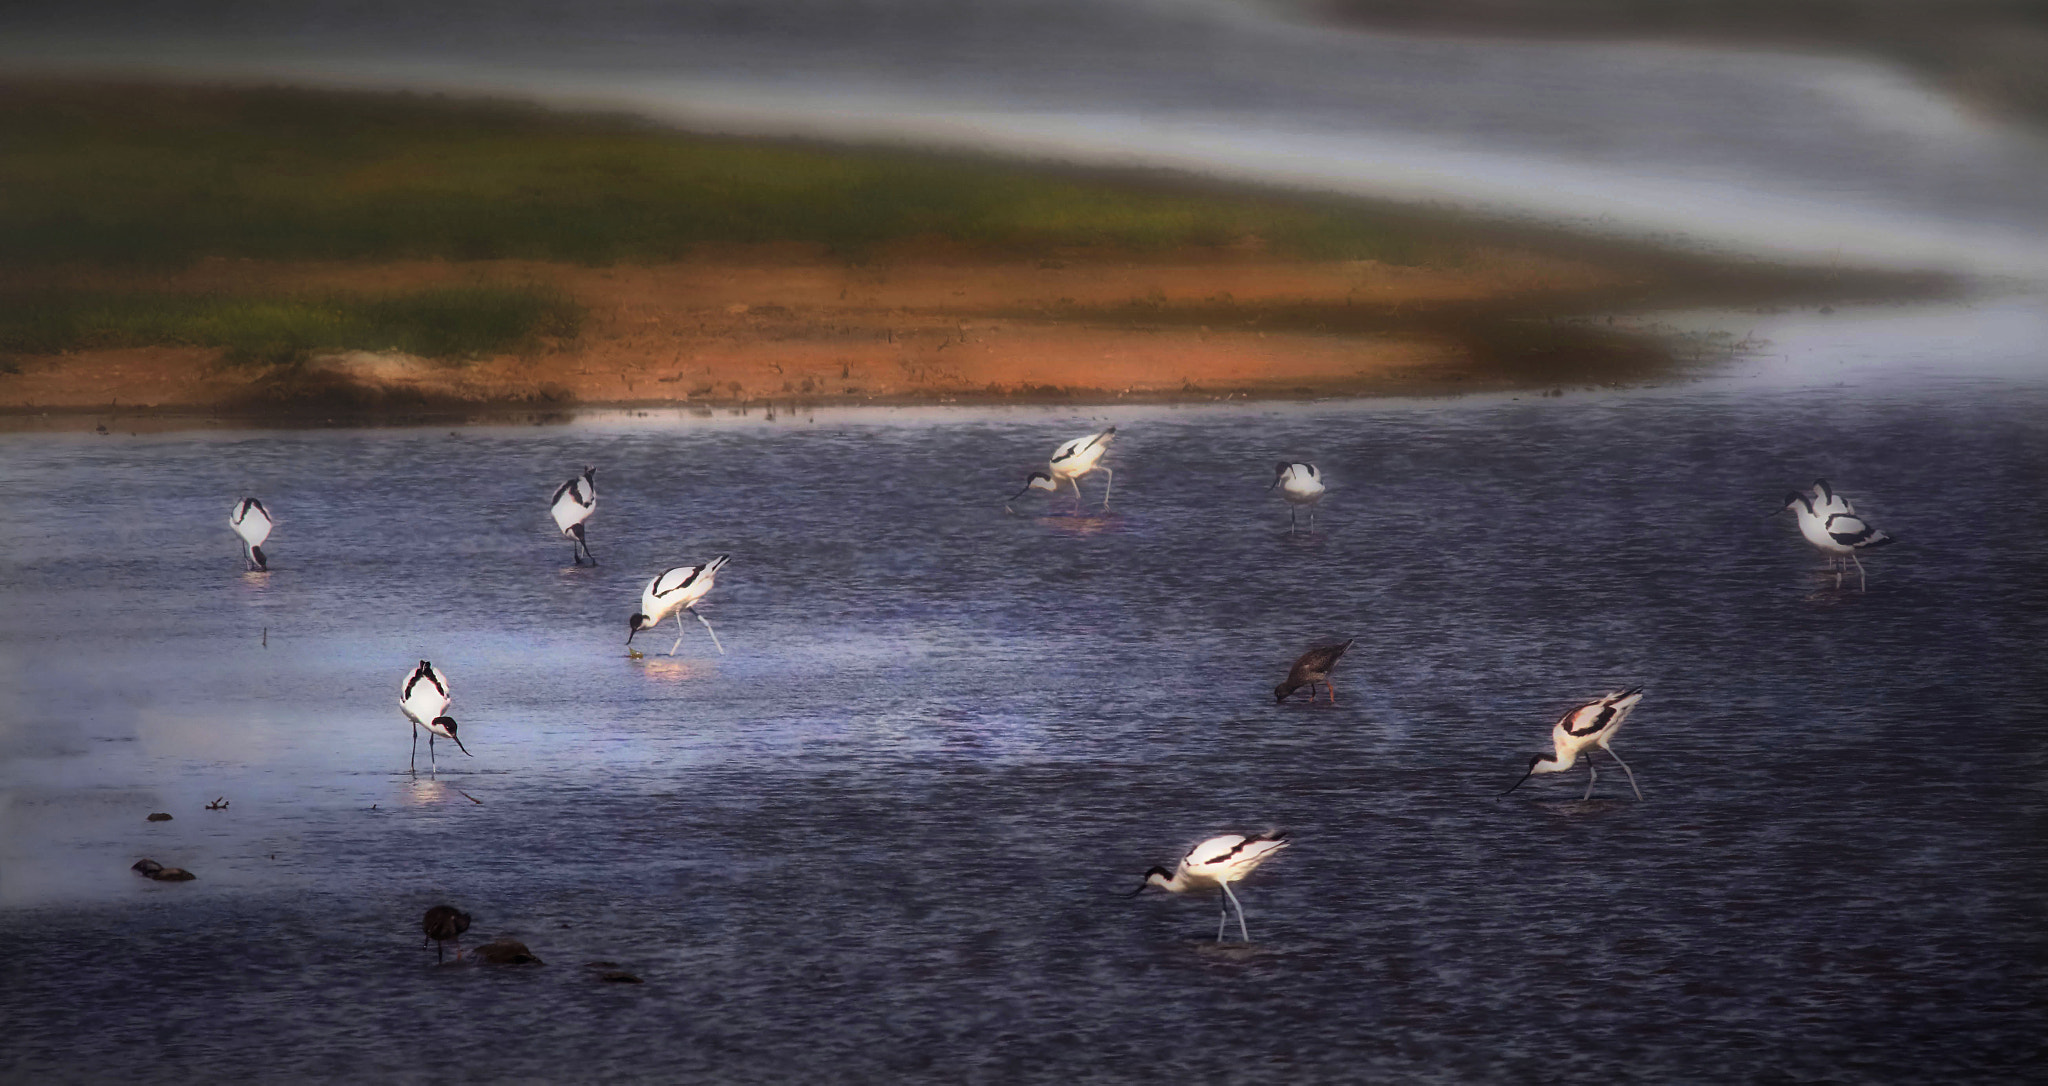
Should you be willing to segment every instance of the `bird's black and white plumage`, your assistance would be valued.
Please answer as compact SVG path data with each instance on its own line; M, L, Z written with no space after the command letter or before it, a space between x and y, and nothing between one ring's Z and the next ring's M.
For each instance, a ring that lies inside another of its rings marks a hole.
M1326 488L1319 470L1313 463L1281 461L1277 463L1275 477L1268 490L1279 489L1283 498L1290 506L1290 534L1294 533L1296 526L1296 511L1303 506L1308 506L1309 530L1313 533L1315 507L1322 497Z
M585 531L585 523L594 512L597 498L594 481L595 467L586 466L582 474L566 481L554 490L550 503L550 513L562 534L571 538L575 546L574 556L576 564L581 565L587 555L592 566L597 564L588 547Z
M1797 492L1788 492L1780 512L1789 510L1795 514L1802 537L1829 558L1835 575L1836 587L1840 587L1845 573L1844 562L1852 563L1859 574L1859 590L1867 590L1867 575L1860 563L1859 552L1885 546L1894 542L1893 537L1871 525L1859 515L1846 511L1824 511L1831 509L1846 510L1851 508L1847 499L1833 493L1823 480L1816 483L1820 498Z
M273 525L272 519L261 501L255 498L245 497L238 502L231 512L230 525L243 542L248 570L267 571L267 560L260 546L270 535Z
M699 620L712 638L720 654L724 652L714 629L693 607L714 587L716 574L729 560L729 555L719 555L701 565L673 567L654 577L644 589L640 609L629 617L629 647L636 633L656 627L672 612L676 617L678 636L668 653L671 657L679 647L683 636L682 613L687 611Z
M1249 942L1243 911L1229 885L1245 878L1262 863L1290 844L1284 832L1249 834L1225 834L1207 839L1192 847L1172 872L1160 867L1150 868L1135 894L1154 886L1175 894L1220 891L1224 900L1216 941L1221 942L1231 906L1236 907L1242 940Z
M1643 799L1630 768L1608 745L1643 696L1643 687L1637 686L1608 694L1573 708L1564 714L1552 728L1553 753L1533 755L1528 773L1501 795L1512 792L1532 775L1564 772L1574 767L1582 751L1586 756L1589 772L1588 788L1582 799L1590 798L1597 776L1590 748L1596 745L1624 768L1638 800Z
M1334 689L1329 680L1330 673L1347 650L1355 642L1355 638L1342 643L1314 648L1305 653L1294 663L1286 680L1274 687L1276 702L1283 702L1300 687L1307 686L1310 690L1312 704L1315 699L1315 684L1321 683L1328 693L1330 703L1335 704Z
M457 722L445 713L451 701L447 679L428 661L422 660L408 674L401 685L401 709L414 725L411 767L416 773L417 734L421 727L430 733L430 770L437 772L434 743L436 737L446 737L456 742L465 755L469 755L457 733Z
M423 917L422 929L426 939L434 942L437 952L437 963L443 960L444 944L451 942L456 944L456 961L462 960L459 937L471 927L471 915L444 904L429 908Z
M1102 507L1107 509L1113 482L1113 471L1100 462L1118 431L1114 426L1103 431L1068 441L1055 448L1046 472L1034 471L1029 475L1023 488L1013 496L1012 501L1033 489L1055 491L1063 480L1074 489L1077 510L1082 506L1083 499L1078 483L1078 478L1099 470L1108 475Z

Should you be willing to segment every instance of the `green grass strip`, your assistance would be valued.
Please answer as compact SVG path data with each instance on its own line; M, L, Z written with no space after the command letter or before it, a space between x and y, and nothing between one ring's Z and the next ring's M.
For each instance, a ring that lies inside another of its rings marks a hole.
M546 338L568 339L577 333L584 313L573 301L552 291L527 288L467 287L384 295L338 295L318 297L245 297L202 295L55 292L0 297L0 353L47 354L76 349L170 345L220 348L226 361L241 364L295 363L321 351L395 350L422 357L457 360L528 349Z
M31 266L62 262L177 265L207 256L287 259L522 258L593 263L680 258L702 244L801 242L856 258L892 241L938 239L976 250L1024 254L1076 249L1143 252L1258 241L1280 254L1412 264L1444 257L1444 217L1337 201L1213 191L1156 178L1105 178L966 157L686 135L628 119L409 95L22 83L0 86L0 262Z

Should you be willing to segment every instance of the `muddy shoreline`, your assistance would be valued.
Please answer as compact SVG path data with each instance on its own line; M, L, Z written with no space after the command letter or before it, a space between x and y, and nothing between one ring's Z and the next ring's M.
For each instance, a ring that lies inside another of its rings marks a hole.
M573 297L588 313L578 335L519 353L464 360L422 359L391 351L332 352L289 365L233 365L214 349L189 346L124 347L9 358L0 378L0 427L84 428L137 419L290 426L514 419L588 408L782 409L838 405L1199 403L1226 400L1435 395L1652 383L1683 376L1701 354L1725 357L1737 344L1680 343L1628 315L1673 304L1767 307L1842 298L1935 293L1932 284L1910 279L1826 283L1778 272L1705 285L1581 259L1503 249L1446 269L1208 254L1143 262L1092 258L984 260L902 251L860 265L783 245L707 255L697 260L597 267L533 261L274 262L220 259L165 272L79 268L40 272L40 282L65 288L186 294L402 290L465 284L534 284ZM23 286L14 273L0 276L0 289Z

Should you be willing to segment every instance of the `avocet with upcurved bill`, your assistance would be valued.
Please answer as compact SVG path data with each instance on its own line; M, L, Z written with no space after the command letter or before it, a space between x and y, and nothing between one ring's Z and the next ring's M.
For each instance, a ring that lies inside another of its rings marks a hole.
M729 561L729 555L719 555L702 565L674 567L664 571L651 580L643 591L640 610L629 617L628 646L638 632L655 628L672 612L676 617L678 636L667 655L673 656L679 648L685 628L682 623L682 613L686 611L697 618L711 636L720 654L725 653L712 625L693 608L714 586L716 573Z
M1795 492L1787 492L1784 506L1777 512L1794 511L1802 537L1828 557L1835 574L1835 586L1840 589L1845 571L1844 560L1854 565L1859 575L1859 591L1867 591L1867 575L1860 563L1859 552L1888 545L1896 541L1889 534L1875 528L1859 516L1849 512L1824 513L1811 496ZM1842 506L1848 505L1846 499L1840 499Z
M267 571L267 560L260 546L269 536L273 527L273 522L262 502L256 498L246 497L239 501L231 512L230 526L244 543L246 567L253 571Z
M1107 510L1113 482L1113 471L1100 463L1117 431L1114 426L1098 433L1071 440L1057 447L1052 456L1046 472L1034 471L1029 475L1023 488L1013 496L1012 501L1033 489L1056 491L1062 481L1069 483L1074 490L1077 512L1085 502L1078 484L1079 478L1099 470L1108 475L1103 498L1103 509Z
M1568 711L1552 728L1553 753L1533 755L1528 773L1501 795L1512 792L1533 775L1565 772L1574 767L1581 753L1585 754L1589 772L1588 786L1582 800L1590 798L1597 776L1590 747L1597 746L1623 767L1639 802L1642 798L1631 769L1608 745L1643 696L1643 687L1637 686L1608 694Z
M1231 907L1236 907L1242 940L1249 942L1243 909L1229 886L1247 877L1262 863L1290 845L1284 832L1246 835L1228 834L1212 837L1193 846L1171 873L1160 867L1150 869L1134 896L1154 886L1175 894L1220 890L1223 899L1216 941L1221 942Z
M422 659L401 684L401 709L414 725L411 768L416 773L417 734L421 727L430 733L430 771L437 771L434 743L436 737L450 738L466 756L471 756L457 734L457 722L445 713L451 701L447 679L428 661Z
M551 498L550 513L562 534L572 539L575 546L574 556L576 565L581 565L587 555L592 566L598 565L588 547L585 532L585 523L594 512L597 498L594 481L595 468L587 465L582 474L566 481L556 488Z
M1309 530L1313 534L1315 507L1325 493L1325 485L1315 464L1306 462L1278 462L1274 480L1267 490L1279 489L1282 497L1290 505L1290 535L1296 531L1296 513L1301 506L1308 506Z

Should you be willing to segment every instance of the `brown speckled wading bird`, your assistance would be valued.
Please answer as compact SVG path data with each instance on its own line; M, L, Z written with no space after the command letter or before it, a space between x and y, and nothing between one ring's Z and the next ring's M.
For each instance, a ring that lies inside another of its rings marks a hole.
M1315 699L1315 684L1321 683L1328 692L1331 705L1335 702L1334 690L1329 681L1330 673L1348 648L1355 643L1355 638L1342 644L1317 647L1304 654L1294 663L1286 680L1274 687L1276 702L1283 702L1300 687L1306 686L1310 688L1312 704Z
M471 916L448 905L437 905L427 910L423 918L422 929L427 938L435 943L437 952L437 963L443 960L443 943L456 942L457 961L461 961L460 935L470 927Z

